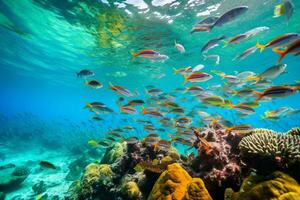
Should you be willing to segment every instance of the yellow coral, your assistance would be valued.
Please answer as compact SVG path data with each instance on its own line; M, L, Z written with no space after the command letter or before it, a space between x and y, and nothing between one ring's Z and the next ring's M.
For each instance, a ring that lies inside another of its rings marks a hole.
M184 200L182 199L191 200L197 200L195 199L204 200L212 200L208 193L206 189L202 180L198 178L196 179L191 178L189 174L177 163L175 163L168 166L166 171L164 171L156 182L147 200Z
M269 176L265 177L255 176L251 176L244 180L244 181L239 192L233 194L231 200L256 200L260 199L271 200L293 200L300 199L300 187L298 183L294 179L288 175L281 172L275 172Z
M136 182L132 181L130 181L126 183L122 186L122 193L129 199L137 199L141 198L141 193L138 186Z
M212 200L212 199L206 188L202 179L198 178L193 178L191 182L189 184L187 188L187 189L184 200Z
M82 183L81 194L83 197L87 197L91 196L93 189L97 184L103 185L111 181L113 176L113 173L110 167L110 165L105 164L101 164L91 163L86 167L85 172L82 178Z

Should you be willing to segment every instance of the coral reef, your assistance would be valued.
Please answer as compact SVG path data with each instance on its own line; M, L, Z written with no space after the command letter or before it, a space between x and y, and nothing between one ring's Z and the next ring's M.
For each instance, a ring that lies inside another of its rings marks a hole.
M82 185L80 194L80 198L84 199L95 198L100 190L99 188L101 187L101 190L107 186L112 182L113 173L109 165L105 164L98 164L92 163L86 167L85 172L82 178Z
M124 155L124 153L126 150L126 142L120 143L116 142L118 143L114 143L111 147L107 148L106 152L104 156L101 161L101 163L106 164L110 164L114 163L116 159Z
M300 127L296 127L291 129L285 134L294 135L300 135Z
M206 188L202 179L198 178L193 178L191 182L188 184L186 193L184 199L185 200L212 200L212 199Z
M288 175L278 171L277 171L267 176L262 176L254 174L250 175L249 177L244 180L239 192L235 193L229 189L226 190L225 197L229 200L254 200L263 199L268 200L266 199L279 200L293 200L300 199L300 186L293 178Z
M278 133L274 131L258 131L254 134L244 137L241 141L239 145L241 152L242 159L250 166L263 172L266 172L278 170L290 170L300 165L300 135L290 133L295 132L295 129L290 131L287 133Z
M136 182L132 181L128 181L130 182L124 182L126 183L122 184L121 189L122 194L127 198L125 199L129 199L136 200L141 199L142 194Z
M204 128L195 130L196 141L194 142L194 146L198 151L198 155L194 157L191 161L187 160L188 167L185 165L189 173L194 177L198 177L202 178L214 199L220 199L224 196L220 196L220 192L214 192L217 191L223 191L229 186L238 189L242 181L244 175L242 175L247 173L248 169L247 167L242 165L239 155L238 145L243 135L233 132L228 133L224 127L218 124L213 125L208 125Z
M180 200L184 199L189 200L195 199L208 200L212 200L209 194L204 185L203 181L199 178L192 178L177 162L168 166L166 171L164 171L156 182L147 200L154 200L173 199Z

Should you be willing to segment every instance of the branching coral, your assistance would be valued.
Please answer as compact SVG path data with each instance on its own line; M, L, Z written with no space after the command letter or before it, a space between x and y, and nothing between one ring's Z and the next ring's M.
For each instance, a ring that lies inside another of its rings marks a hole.
M296 127L291 129L287 132L287 134L292 135L300 135L300 127Z

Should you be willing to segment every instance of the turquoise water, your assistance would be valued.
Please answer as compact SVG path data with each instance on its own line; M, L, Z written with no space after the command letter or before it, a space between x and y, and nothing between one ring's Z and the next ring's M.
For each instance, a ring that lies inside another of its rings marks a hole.
M206 112L211 115L218 114L235 125L248 124L256 128L271 128L277 131L286 131L299 125L300 114L280 118L276 120L260 119L265 111L277 109L285 106L295 109L300 109L298 92L285 98L272 99L267 102L260 102L254 114L241 118L236 110L224 107L205 106L199 99L175 89L177 88L198 85L215 94L230 100L235 104L242 102L240 98L226 94L226 89L219 87L210 91L209 86L221 84L223 87L226 81L210 71L216 70L233 75L237 72L252 71L258 74L276 63L279 56L269 48L260 53L259 50L242 60L231 60L236 56L259 42L263 45L275 37L291 32L299 33L300 1L293 0L294 13L287 23L284 16L273 18L274 7L281 2L276 0L247 0L151 1L134 0L118 1L90 0L79 1L75 0L62 1L58 0L0 0L0 89L1 93L0 110L1 115L0 124L0 142L6 155L2 163L14 162L19 163L34 159L38 153L34 153L36 146L46 141L48 146L41 147L41 152L46 152L52 142L63 148L69 149L76 145L85 145L89 139L102 139L110 128L117 128L129 125L135 127L134 131L126 133L126 136L137 136L141 138L147 134L142 125L137 123L137 119L151 120L157 128L165 128L165 132L158 132L162 138L168 139L168 134L176 132L175 127L164 127L156 118L141 114L141 107L136 107L139 113L126 115L119 112L117 101L120 96L109 89L109 82L126 88L138 95L124 100L141 99L145 101L151 97L144 92L147 85L153 85L163 91L165 96L172 95L174 99L185 111L184 116L193 110ZM205 60L200 51L202 47L208 40L223 35L227 37L225 41L234 36L260 26L270 27L268 31L242 41L238 44L231 44L223 48L224 41L219 42L219 46L209 50L207 55L220 55L220 62L217 66L213 61ZM220 27L215 27L211 32L189 33L193 25L208 16L219 16L232 8L241 5L248 5L248 11L237 19ZM287 65L286 72L275 79L273 85L293 84L300 79L299 57L288 54L281 62ZM207 82L183 84L184 80L182 75L174 73L173 67L178 69L199 64L206 66L201 71L212 74L213 78ZM95 115L84 108L86 103L95 101L103 102L115 112L102 115L103 121L94 121L90 118ZM130 52L138 52L144 49L152 49L170 57L165 62L153 61L138 57L134 59ZM86 85L84 78L77 78L76 73L83 69L90 69L96 74L87 80L96 79L104 85L101 89L94 89ZM204 126L202 117L194 113L191 126ZM180 53L174 46L174 39L185 47L185 53ZM161 113L173 120L179 117L162 109ZM18 193L14 191L8 194L10 199L16 194L23 193L21 188ZM44 158L51 160L51 153ZM61 185L55 191L63 190ZM9 160L13 154L15 159ZM144 107L150 106L146 103ZM184 150L180 145L178 148Z

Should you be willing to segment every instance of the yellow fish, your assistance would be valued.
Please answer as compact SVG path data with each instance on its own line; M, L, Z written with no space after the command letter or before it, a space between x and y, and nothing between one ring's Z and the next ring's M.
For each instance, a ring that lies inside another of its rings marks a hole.
M95 140L90 140L89 139L88 144L93 147L97 147L98 146L98 142Z

